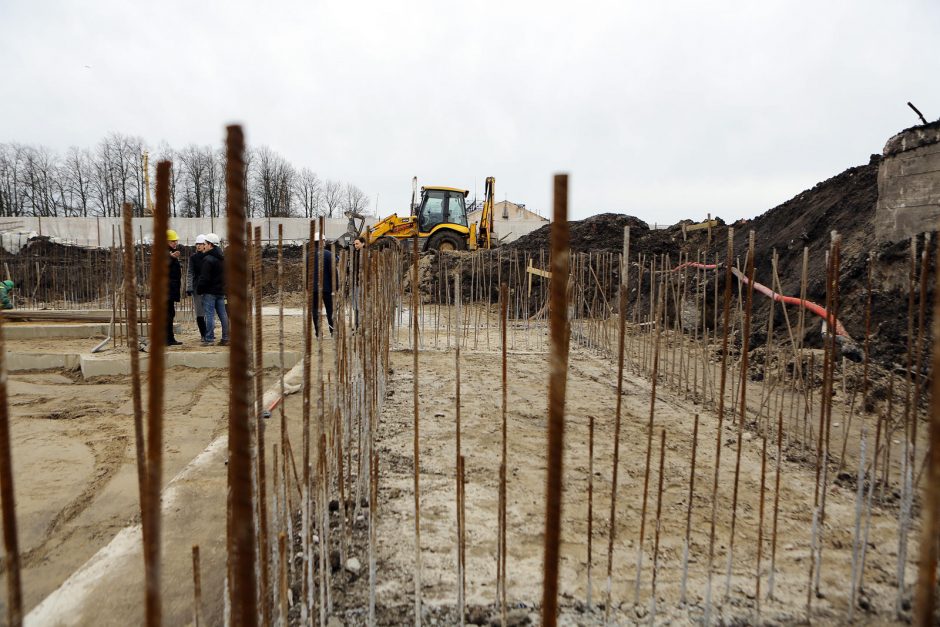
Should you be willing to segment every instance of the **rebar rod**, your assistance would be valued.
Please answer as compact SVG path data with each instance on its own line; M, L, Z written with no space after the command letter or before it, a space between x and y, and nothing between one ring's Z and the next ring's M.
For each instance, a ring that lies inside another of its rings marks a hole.
M231 495L231 527L229 533L229 547L234 577L230 602L233 625L251 627L258 622L255 538L251 473L251 441L249 427L252 408L249 352L248 267L245 232L245 185L244 139L241 126L227 126L227 166L226 170L227 202L227 230L229 241L225 263L226 288L229 302L230 336L229 369L229 445L228 488Z
M611 602L613 556L613 547L616 535L616 504L617 498L622 408L623 385L626 317L628 288L626 284L621 284L619 291L619 318L616 399L613 463L611 485L611 499L607 554L605 622L609 622Z
M4 325L6 316L0 312L0 506L2 510L4 547L5 551L4 561L7 583L7 620L9 625L19 627L23 620L23 607L21 569L21 561L16 514L13 465L11 455L10 418L7 379L7 355Z
M164 391L166 362L168 281L168 262L164 255L168 249L167 238L169 200L170 161L160 161L157 166L156 189L156 203L154 211L154 240L151 258L151 298L153 309L150 320L150 354L148 384L147 457L147 467L146 516L142 519L146 589L145 602L147 627L156 627L162 624L162 599L160 582L161 568L160 490L162 483L162 463Z
M725 265L726 271L723 302L722 349L722 359L718 405L718 420L716 434L715 468L711 496L712 507L710 521L709 550L707 569L707 576L706 599L704 618L705 625L709 625L711 617L712 585L717 507L718 503L717 496L720 473L720 468L722 445L722 432L724 419L725 391L727 375L728 341L728 328L730 309L732 274L733 243L734 235L733 228L729 228L727 235L727 257ZM717 296L717 280L715 291ZM715 316L717 320L717 310Z
M549 378L546 507L544 540L542 622L545 627L553 627L557 624L559 564L559 549L561 541L561 528L565 411L569 334L567 315L568 304L567 285L569 274L568 178L565 173L554 176L553 203L553 221L551 225L551 269L549 322L551 341L550 373Z

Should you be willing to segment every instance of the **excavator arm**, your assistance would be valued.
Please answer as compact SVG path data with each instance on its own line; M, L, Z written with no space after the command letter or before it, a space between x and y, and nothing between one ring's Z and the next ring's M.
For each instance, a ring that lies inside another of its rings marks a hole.
M485 183L485 198L482 212L479 224L479 233L478 238L481 243L483 248L489 249L492 247L493 225L494 198L495 194L495 177L487 177Z

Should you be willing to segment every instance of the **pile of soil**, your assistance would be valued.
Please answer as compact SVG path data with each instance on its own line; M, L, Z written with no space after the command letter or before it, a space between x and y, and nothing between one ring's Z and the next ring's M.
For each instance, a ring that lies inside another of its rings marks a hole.
M875 239L874 218L878 195L877 178L881 155L872 155L868 164L852 167L822 182L753 219L735 222L734 253L737 263L744 264L750 230L755 232L755 280L769 286L773 284L772 261L774 250L778 256L778 275L784 294L798 296L800 291L804 247L809 251L807 298L823 305L826 300L826 258L833 230L841 235L841 257L839 287L839 319L861 348L864 340L869 257L873 258L871 344L871 358L889 367L905 366L908 331L907 314L911 240L879 244ZM635 262L638 255L669 255L672 264L677 264L680 253L694 257L704 253L710 261L726 259L727 230L720 218L709 243L706 229L683 234L682 223L663 229L650 229L648 224L633 216L605 213L569 223L572 253L621 253L624 227L631 226L631 257ZM495 272L494 264L499 263L503 276L514 271L512 258L541 255L547 261L550 242L549 224L504 247L502 254L488 253L483 263ZM765 341L770 306L768 299L755 298L752 347ZM821 347L820 319L809 315L803 341L809 346ZM631 286L631 306L636 302L643 312L648 309L648 290ZM780 306L775 307L777 333L783 334L785 322ZM932 303L934 279L928 277L927 304ZM931 315L928 305L925 324L928 341ZM921 235L916 243L918 251L923 250L925 238ZM464 267L464 284L469 284L469 269ZM490 293L494 302L498 288L494 286Z

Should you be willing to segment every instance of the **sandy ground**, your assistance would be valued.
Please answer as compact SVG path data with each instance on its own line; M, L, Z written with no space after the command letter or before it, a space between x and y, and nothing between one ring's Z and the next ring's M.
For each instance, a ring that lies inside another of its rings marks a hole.
M612 618L621 624L649 620L660 432L667 431L657 590L657 619L691 623L702 618L706 597L711 504L717 437L715 413L660 386L657 391L650 482L638 600L635 591L651 391L650 381L627 374L624 388L617 518L612 571ZM744 430L730 591L726 596L725 575L730 538L737 428L726 421L722 442L713 572L714 617L744 623L762 622L797 623L805 618L814 492L815 468L798 449L783 449L774 598L767 599L776 458L775 443L768 443L760 616L755 603L762 440L749 430ZM614 361L573 345L569 366L560 593L567 623L602 623L604 610L587 611L588 561L588 423L595 418L592 550L593 603L604 603L616 397ZM519 338L516 345L528 344L534 348L511 351L508 360L508 584L510 607L537 620L535 606L540 602L544 517L547 373L544 337ZM422 350L419 362L421 417L421 528L424 601L433 607L456 603L455 428L454 351ZM498 471L500 460L500 359L494 336L491 350L463 350L461 361L463 455L467 458L467 603L490 604L495 600ZM378 603L399 609L398 618L407 617L413 597L412 354L406 350L393 353L391 378L380 430L381 497L378 536L399 540L380 544ZM813 597L813 619L832 624L843 623L847 609L855 503L854 482L831 477L825 522L821 598ZM864 622L880 623L893 621L897 528L897 502L875 504L867 560L864 599L872 610L855 614ZM701 413L692 513L687 607L679 607L690 471L691 438L695 413ZM909 552L916 555L919 528L915 519ZM916 577L916 560L909 557L907 582ZM749 398L760 399L760 386L749 385Z
M82 384L59 373L10 376L14 458L27 607L32 607L138 516L128 380ZM702 618L704 604L717 422L713 412L661 386L657 392L650 484L638 605L634 593L646 454L651 385L645 378L628 375L624 385L620 475L612 584L612 619L621 625L649 619L660 429L667 431L657 596L657 620L687 624ZM224 447L214 449L203 467L183 468L223 432L227 381L224 371L179 370L168 373L166 482L183 469L172 505L165 511L167 624L185 624L192 618L190 546L199 543L203 553L203 610L210 625L221 623L224 564ZM616 389L615 363L607 356L573 344L569 367L561 576L563 624L602 623L609 521ZM762 598L760 618L754 601L762 441L745 430L730 595L725 595L725 568L729 546L736 429L726 423L722 451L713 577L714 617L738 624L802 622L805 611L815 468L797 451L783 452L774 600ZM515 619L538 619L544 518L547 358L544 327L535 325L512 334L508 364L508 591ZM433 332L428 325L419 359L421 426L421 527L425 613L443 623L453 622L456 593L455 446L455 371L453 339ZM500 357L495 330L489 337L466 330L461 362L463 452L467 461L467 584L473 619L492 619L495 590L497 488L500 442ZM378 595L380 624L411 622L413 602L412 356L404 325L397 330L388 388L379 428ZM854 520L854 486L844 482L829 488L820 598L813 598L813 619L826 624L844 623ZM892 622L897 503L875 503L864 594L872 609L857 616L867 624ZM129 624L139 621L142 568L138 553L109 575L83 605L103 612L77 615L76 624ZM687 505L692 424L695 413L701 413L686 608L678 604ZM369 579L335 573L337 613L351 624L361 623ZM591 575L594 609L585 607L588 581L588 420L595 418ZM768 450L762 594L767 590L775 449ZM349 554L366 563L365 522L356 522ZM300 395L293 395L286 405L295 446L299 449ZM300 317L289 318L286 345L300 349ZM276 337L277 318L265 320L266 345ZM917 521L910 551L916 556ZM268 444L278 438L272 421ZM759 387L753 384L750 398L760 398ZM189 345L196 333L181 336ZM329 364L332 340L326 342Z

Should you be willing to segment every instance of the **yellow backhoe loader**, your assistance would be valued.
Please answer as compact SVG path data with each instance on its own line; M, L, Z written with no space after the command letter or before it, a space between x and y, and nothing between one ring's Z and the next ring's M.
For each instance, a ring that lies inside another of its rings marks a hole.
M396 213L383 219L367 229L363 229L364 217L360 214L346 214L349 218L348 231L341 239L341 245L348 245L355 237L362 235L366 237L366 244L379 246L404 244L403 240L417 237L422 251L450 251L473 250L480 248L490 249L496 241L493 231L493 206L495 177L486 177L485 198L479 223L469 223L465 201L469 192L462 189L438 186L425 186L421 188L420 203L415 204L415 190L413 186L411 215L400 217Z

